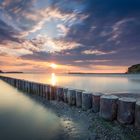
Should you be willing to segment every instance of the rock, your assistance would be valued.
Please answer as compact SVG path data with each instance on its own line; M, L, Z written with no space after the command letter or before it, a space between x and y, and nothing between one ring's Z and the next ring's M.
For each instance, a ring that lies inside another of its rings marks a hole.
M99 112L100 117L104 119L110 121L114 121L112 120L116 119L117 115L117 103L118 97L113 95L103 95L102 97L101 95L100 102L100 114Z
M117 119L120 123L125 124L131 124L135 121L134 120L135 106L136 100L132 98L123 97L119 99L118 102L118 112Z
M129 67L127 73L140 73L140 64L135 64L137 65L131 65L133 66Z

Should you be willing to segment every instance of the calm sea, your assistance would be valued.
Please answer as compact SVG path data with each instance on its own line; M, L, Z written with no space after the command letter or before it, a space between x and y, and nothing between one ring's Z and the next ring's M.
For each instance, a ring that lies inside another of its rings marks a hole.
M64 140L62 139L67 139L62 133L64 130L63 125L59 117L52 111L48 108L43 106L31 98L4 82L0 80L0 140L43 140L47 139L51 140L55 139L55 140L59 139ZM88 91L97 92L101 92L109 94L112 93L120 93L124 92L133 93L140 93L140 75L70 75L66 74L64 75L60 75L52 73L53 74L6 74L6 76L35 81L55 85L79 89L83 89Z
M77 74L58 74L52 73L50 74L6 74L6 76L8 76L23 79L39 82L49 84L66 87L77 89L80 89L92 92L102 92L106 94L115 93L140 93L140 74L99 74L83 74L85 75Z

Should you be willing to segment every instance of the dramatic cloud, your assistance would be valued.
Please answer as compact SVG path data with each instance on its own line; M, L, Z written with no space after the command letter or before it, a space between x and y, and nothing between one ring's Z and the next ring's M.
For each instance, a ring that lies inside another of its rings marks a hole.
M51 61L55 61L60 64L65 70L65 66L69 67L69 69L80 71L84 70L88 71L103 70L121 71L125 71L127 66L137 63L140 63L140 38L140 0L107 0L109 1L101 0L60 0L0 0L0 52L1 56L0 65L4 67L5 62L4 57L7 57L7 64L11 57L19 61L14 61L13 66L11 62L8 68L13 69L20 68L24 69L24 65L29 66L33 61L35 65L25 71L35 71L36 64L40 70L41 69L45 71L48 70L46 63L50 63Z

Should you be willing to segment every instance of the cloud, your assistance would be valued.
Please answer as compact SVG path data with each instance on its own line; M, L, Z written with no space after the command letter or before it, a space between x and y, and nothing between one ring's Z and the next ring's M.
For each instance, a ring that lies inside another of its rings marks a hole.
M58 30L60 36L65 37L67 34L69 30L69 28L62 24L58 24L57 26Z
M117 53L114 51L108 51L108 52L97 50L86 50L82 51L83 54L92 55L103 55Z
M11 41L20 42L18 38L18 34L14 28L13 28L9 25L4 22L5 21L0 20L0 42L3 43L6 41L11 40Z
M0 0L0 46L1 54L22 58L22 59L31 61L36 60L41 63L52 60L56 60L63 65L69 65L84 70L84 67L92 69L92 65L102 64L112 66L117 65L130 65L134 63L138 63L140 58L139 52L140 50L140 39L140 15L139 17L140 10L140 2L137 0L110 0L106 1L102 0L87 0L89 1L82 0L78 1L72 0L60 0L62 1L54 0L14 0L16 1L8 0ZM44 66L40 65L40 68L42 68ZM37 66L35 64L33 68Z

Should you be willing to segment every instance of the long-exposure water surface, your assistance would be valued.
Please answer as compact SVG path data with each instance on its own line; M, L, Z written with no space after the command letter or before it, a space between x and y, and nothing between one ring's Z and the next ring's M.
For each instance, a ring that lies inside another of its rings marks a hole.
M53 74L6 74L6 76L14 77L16 78L29 80L39 82L55 85L61 86L78 89L82 89L87 91L96 92L102 92L107 94L114 93L140 93L140 74L95 74L89 75L84 74L84 75L79 74L74 75L68 74L57 74L51 73Z
M14 88L9 85L6 83L0 80L0 140L35 140L58 139L64 139L62 134L63 130L62 131L63 127L61 125L60 118L55 115L52 111L47 108L44 107L38 103Z

